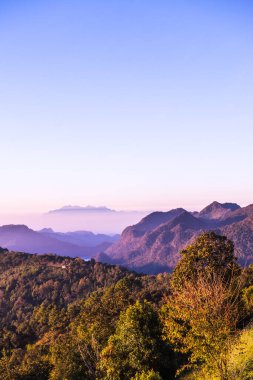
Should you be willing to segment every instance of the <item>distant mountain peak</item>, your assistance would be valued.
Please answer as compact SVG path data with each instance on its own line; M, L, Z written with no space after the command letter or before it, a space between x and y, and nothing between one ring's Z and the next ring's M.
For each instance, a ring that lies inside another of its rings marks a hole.
M202 225L201 224L200 220L193 215L190 212L186 211L185 211L183 212L172 220L173 221L169 223L178 224L183 224L193 226L196 224L198 225Z
M150 214L146 216L138 223L132 226L127 227L124 231L123 230L122 236L126 235L135 237L139 237L143 235L147 232L165 223L170 221L181 214L187 211L182 208L176 208L178 209L174 209L167 212L160 212L162 211L153 212Z
M95 212L99 213L100 212L102 213L115 212L115 210L110 209L104 206L97 206L99 207L88 205L89 206L67 205L57 209L48 211L50 212L48 213L53 213L72 212Z
M215 201L210 204L211 205L206 206L203 210L200 211L199 216L204 218L213 219L218 219L224 216L226 213L240 209L240 206L238 204L234 203L220 203L216 201Z
M225 203L221 203L217 201L213 201L213 202L204 208L201 212L208 209L223 208L227 209L231 211L233 211L240 208L239 204L227 202Z
M44 228L40 230L37 232L44 233L54 233L54 230L51 228Z

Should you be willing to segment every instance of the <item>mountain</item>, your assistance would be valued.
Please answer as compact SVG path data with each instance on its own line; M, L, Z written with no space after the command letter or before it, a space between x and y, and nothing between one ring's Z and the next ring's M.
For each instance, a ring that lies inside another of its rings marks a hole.
M182 209L177 209L164 213L153 213L142 220L137 225L126 228L123 232L120 240L107 249L105 253L109 257L108 261L112 263L117 263L141 272L154 273L172 270L179 258L179 251L201 231L209 230L209 226L205 221L195 217L190 213ZM106 257L98 256L105 261Z
M238 209L225 215L225 216L221 218L220 222L225 225L232 224L236 222L238 222L252 216L253 214L253 204L251 205L249 205L243 208Z
M43 230L38 232L31 229L24 225L6 225L1 227L0 228L0 246L7 248L10 250L16 250L31 253L51 253L73 257L82 257L84 258L93 256L101 251L106 250L116 238L104 235L100 235L96 240L96 235L79 232L66 234L56 233L50 229Z
M94 247L101 244L107 243L111 244L115 242L119 239L120 235L116 234L117 235L94 234L93 232L87 231L78 231L62 233L60 232L56 232L50 228L45 228L37 232L42 234L51 238L54 238L58 240L76 245L83 247Z
M144 218L137 224L126 228L123 232L119 241L110 246L104 253L97 256L98 259L105 262L116 263L135 270L146 273L157 273L163 271L172 271L176 264L180 256L180 252L185 246L189 244L201 233L208 230L214 230L234 241L236 253L241 264L244 265L253 262L253 205L242 208L238 205L234 203L222 203L214 202L209 205L199 212L189 212L181 208L165 212L156 212L149 215Z
M78 206L66 205L68 206L64 206L61 208L49 211L49 213L63 213L76 212L81 213L79 212L90 213L108 213L115 212L115 211L106 207L102 206L103 207L88 206L82 207L84 206Z
M215 201L209 205L202 210L199 214L199 217L203 218L212 219L216 220L229 214L229 212L234 211L240 209L240 206L234 203L226 203L220 204L219 202Z
M208 230L213 230L226 236L234 242L239 262L243 265L253 262L253 204L242 208L234 203L223 203L213 202L199 212L190 212L182 208L173 209L167 212L154 212L146 216L137 224L127 227L119 239L119 235L110 236L102 234L94 234L88 231L81 231L62 233L56 232L51 229L44 229L40 231L34 231L23 225L9 225L0 227L0 246L13 250L17 250L32 253L52 253L74 257L80 257L85 258L96 257L98 261L114 264L118 264L140 272L155 274L161 272L171 272L175 266L180 256L180 250L190 243L201 233Z
M181 208L177 208L179 209L175 209L168 212L154 212L145 217L136 225L125 230L125 232L127 231L134 236L141 236L148 231L149 231L157 227L163 223L167 222L185 212L185 210Z

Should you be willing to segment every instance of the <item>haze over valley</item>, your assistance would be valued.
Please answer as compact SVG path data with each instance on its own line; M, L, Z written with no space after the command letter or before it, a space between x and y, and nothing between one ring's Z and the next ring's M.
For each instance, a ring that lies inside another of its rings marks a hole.
M66 206L59 209L42 212L26 213L11 213L5 214L0 211L0 225L13 224L23 224L27 225L33 229L38 230L49 227L57 231L66 232L70 231L85 230L91 231L95 233L115 234L120 233L129 225L137 223L141 218L150 213L149 211L117 211L106 208L96 207Z

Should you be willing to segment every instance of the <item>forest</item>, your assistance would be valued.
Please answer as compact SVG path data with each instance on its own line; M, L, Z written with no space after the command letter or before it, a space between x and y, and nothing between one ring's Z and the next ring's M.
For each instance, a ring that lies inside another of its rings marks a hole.
M248 380L253 379L253 265L243 268L237 262L232 241L213 232L205 232L181 252L181 257L172 274L142 275L117 266L97 262L93 259L89 261L53 255L34 255L0 249L0 379L5 380L143 380L195 379Z

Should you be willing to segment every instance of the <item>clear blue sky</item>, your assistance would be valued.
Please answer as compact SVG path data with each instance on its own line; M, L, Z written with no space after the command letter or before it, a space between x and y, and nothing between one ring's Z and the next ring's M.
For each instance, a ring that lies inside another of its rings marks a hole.
M125 0L29 0L0 0L0 172L1 178L0 211L46 210L67 204L95 204L120 209L166 209L179 206L197 209L213 200L237 202L243 204L253 203L253 41L253 1Z

